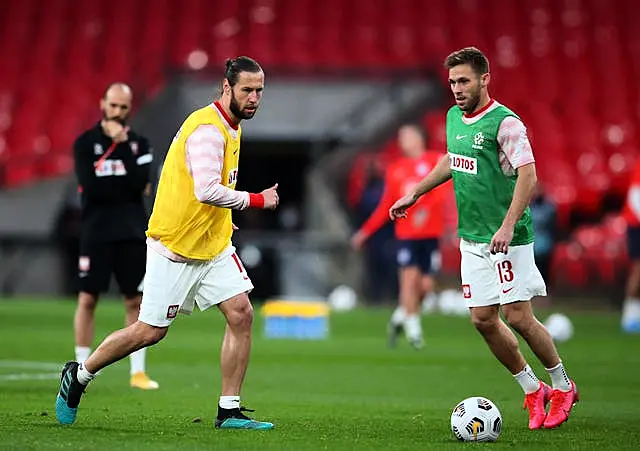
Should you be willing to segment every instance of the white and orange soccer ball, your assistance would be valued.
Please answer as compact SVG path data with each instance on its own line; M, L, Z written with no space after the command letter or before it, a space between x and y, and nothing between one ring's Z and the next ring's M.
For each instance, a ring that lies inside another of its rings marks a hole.
M502 417L500 412L496 405L491 401L483 397L470 397L457 404L451 415L451 429L455 437L460 441L471 442L475 441L480 442L494 441L498 439L502 428Z

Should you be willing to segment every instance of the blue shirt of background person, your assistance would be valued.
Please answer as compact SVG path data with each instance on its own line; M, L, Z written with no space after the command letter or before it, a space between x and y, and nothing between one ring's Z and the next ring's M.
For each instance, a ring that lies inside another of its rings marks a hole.
M530 206L535 236L534 247L534 253L538 255L549 255L553 250L555 241L554 237L555 233L556 211L555 205L548 200L540 190L531 202Z

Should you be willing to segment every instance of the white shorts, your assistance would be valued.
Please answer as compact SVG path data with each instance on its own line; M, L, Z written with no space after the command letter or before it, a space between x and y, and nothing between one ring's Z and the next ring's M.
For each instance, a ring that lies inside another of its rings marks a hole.
M179 312L189 314L194 310L194 302L201 311L209 308L244 292L251 292L253 285L234 249L232 244L212 260L200 262L175 262L161 255L148 246L147 253L147 262L142 301L138 320L153 326L166 327L170 325Z
M468 307L476 307L510 303L518 301L527 301L536 296L546 296L546 285L534 261L533 243L517 246L510 246L507 253L490 254L488 243L478 243L460 239L461 261L461 273L463 296L467 302Z

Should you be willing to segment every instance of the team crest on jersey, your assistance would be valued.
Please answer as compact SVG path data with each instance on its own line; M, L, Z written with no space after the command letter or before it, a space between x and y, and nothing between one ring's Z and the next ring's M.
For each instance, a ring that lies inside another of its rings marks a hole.
M468 299L472 298L471 297L471 292L470 285L468 284L463 284L462 286L463 298Z
M418 165L416 169L417 174L421 177L425 177L428 173L430 171L430 167L426 163L422 163Z
M474 143L471 147L478 150L483 150L483 145L485 138L482 132L478 132L478 133L474 135Z
M133 155L137 155L138 153L138 143L136 142L130 142L130 147L133 154Z
M80 256L79 258L79 262L78 267L80 271L85 272L89 271L90 267L90 258L87 256Z
M94 146L94 155L102 155L104 152L102 145L99 143L95 143Z
M423 209L414 209L413 213L411 216L412 224L416 227L421 227L427 220L429 215L427 210L422 208Z
M233 169L229 171L228 181L227 185L229 186L233 186L237 182L238 174L238 169L236 168Z

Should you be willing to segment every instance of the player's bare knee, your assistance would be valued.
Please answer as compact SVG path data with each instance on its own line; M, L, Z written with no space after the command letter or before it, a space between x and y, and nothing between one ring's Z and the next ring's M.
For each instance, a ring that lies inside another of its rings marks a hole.
M126 309L132 311L138 311L140 310L141 300L141 296L135 295L133 296L125 296L125 301L124 301Z
M230 327L235 328L246 329L250 329L252 325L254 316L253 312L253 308L247 297L245 302L239 302L235 305L233 309L229 311L226 315L227 321Z
M499 317L497 315L484 313L476 312L472 309L471 316L471 320L475 328L482 334L487 334L497 330L498 326Z
M96 295L84 292L80 292L78 299L78 308L85 310L89 310L91 311L95 310L97 303L97 297Z
M523 308L525 306L521 303L515 303L517 304L503 306L503 313L508 324L521 334L526 334L534 327L536 322L531 313L531 309Z
M250 329L253 322L253 308L246 292L237 295L219 304L218 307L225 317L228 325L233 329Z
M230 321L230 325L237 328L248 329L252 328L253 320L253 309L250 303L248 303L236 310L232 316L232 324Z
M147 324L140 321L138 321L130 327L134 327L134 333L137 344L141 345L143 347L151 346L159 342L166 336L168 329L167 327L158 327Z

